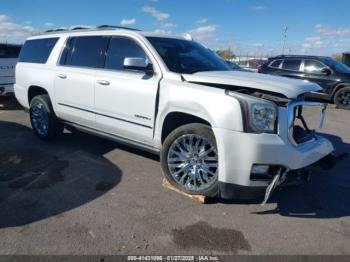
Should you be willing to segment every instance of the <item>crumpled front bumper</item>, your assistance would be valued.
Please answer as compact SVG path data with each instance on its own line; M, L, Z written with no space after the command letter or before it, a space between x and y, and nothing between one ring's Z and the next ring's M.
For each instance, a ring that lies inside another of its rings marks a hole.
M235 191L235 192L264 191L271 181L267 180L252 180L250 176L253 164L280 166L287 170L297 170L307 167L333 152L334 149L330 141L323 137L315 134L311 140L301 144L297 144L291 139L290 134L291 123L290 118L291 107L279 107L279 121L278 134L255 134L219 128L213 128L217 143L219 159L219 178L220 190L228 192ZM301 104L295 104L296 107Z

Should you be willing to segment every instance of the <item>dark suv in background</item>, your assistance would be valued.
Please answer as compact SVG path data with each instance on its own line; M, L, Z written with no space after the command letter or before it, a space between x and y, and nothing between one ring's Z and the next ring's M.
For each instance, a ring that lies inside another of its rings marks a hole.
M324 93L328 94L331 101L335 103L338 108L346 109L350 109L350 67L329 57L317 56L294 56L289 55L287 56L278 56L270 59L258 69L259 73L269 74L311 81L319 84L322 88Z

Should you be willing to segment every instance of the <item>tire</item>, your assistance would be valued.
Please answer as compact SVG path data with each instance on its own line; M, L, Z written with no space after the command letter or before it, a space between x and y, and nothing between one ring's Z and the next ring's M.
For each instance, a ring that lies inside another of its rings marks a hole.
M51 140L57 137L63 133L64 126L57 118L53 110L52 105L50 99L48 95L38 95L31 100L30 107L29 111L31 124L33 129L35 133L40 139L45 140Z
M350 86L340 88L335 94L334 97L334 103L336 104L337 108L343 109L350 110Z
M160 157L162 170L165 177L174 187L186 193L193 195L200 195L212 197L218 195L218 155L216 142L214 134L210 127L202 124L187 124L176 129L167 136L163 144Z

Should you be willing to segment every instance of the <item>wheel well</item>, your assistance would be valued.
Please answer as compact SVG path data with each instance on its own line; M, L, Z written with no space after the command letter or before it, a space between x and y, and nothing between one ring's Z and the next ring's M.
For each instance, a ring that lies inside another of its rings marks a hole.
M332 93L332 100L333 100L336 93L341 89L345 87L350 87L350 84L343 83L345 84L340 84L335 88L334 89Z
M30 86L28 92L28 103L30 104L32 99L36 96L39 95L48 94L48 93L44 88L37 86Z
M203 119L193 115L179 112L172 112L167 115L165 119L163 124L161 141L163 143L165 139L172 131L181 126L186 124L199 123L204 124L208 126L211 126L209 122Z

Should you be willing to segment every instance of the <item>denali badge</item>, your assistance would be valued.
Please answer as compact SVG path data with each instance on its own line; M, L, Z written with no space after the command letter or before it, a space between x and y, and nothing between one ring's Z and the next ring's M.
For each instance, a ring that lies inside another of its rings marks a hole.
M151 118L144 116L140 116L142 115L135 114L134 116L138 118L144 119L147 120L151 120Z

